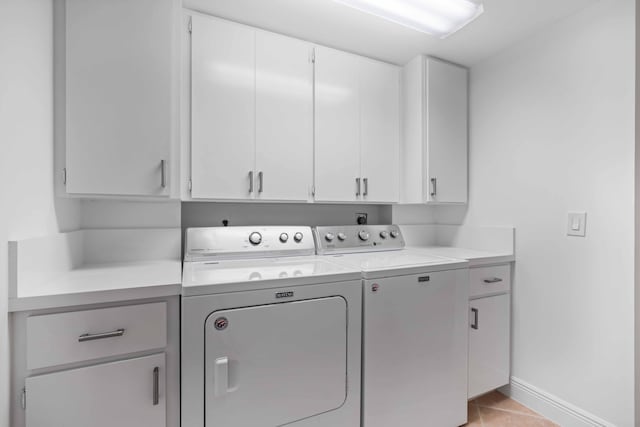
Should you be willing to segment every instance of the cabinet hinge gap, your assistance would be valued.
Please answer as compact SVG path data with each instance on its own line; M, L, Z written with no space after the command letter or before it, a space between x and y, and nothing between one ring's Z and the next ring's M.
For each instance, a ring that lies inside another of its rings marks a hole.
M192 17L189 18L188 29L188 31L191 35L192 31Z
M26 388L25 386L22 390L21 395L21 406L23 410L26 410Z
M67 183L67 169L65 168L63 168L62 173L62 177L63 185L66 185Z
M188 190L191 191L192 191L192 182L191 178L188 182Z
M311 63L315 63L315 48L312 48L311 53Z

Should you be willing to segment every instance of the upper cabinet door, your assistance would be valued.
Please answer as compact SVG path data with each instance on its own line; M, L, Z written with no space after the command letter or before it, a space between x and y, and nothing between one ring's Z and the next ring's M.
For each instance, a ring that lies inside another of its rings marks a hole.
M363 183L362 201L377 202L396 203L399 199L399 165L400 119L399 107L400 97L400 69L396 66L377 61L362 59L360 76L361 122L360 128L361 136L361 175Z
M109 0L66 0L66 162L67 174L66 191L71 194L145 196L169 196L168 169L170 159L172 127L172 90L174 9L172 0Z
M305 42L265 32L257 31L256 37L256 193L257 198L268 200L294 200L305 201L309 198L313 175L313 79L312 46Z
M359 95L359 81L362 77L360 73L359 58L354 55L323 47L316 47L315 52L315 201L355 201L361 199L362 181L358 187L356 180L360 180Z
M450 203L467 203L467 188L468 166L467 162L468 122L468 71L464 68L431 58L427 58L427 89L426 93L428 106L426 113L427 125L427 149L428 174L426 186L429 190L427 194L429 202Z
M192 121L191 152L192 198L233 199L253 198L256 190L254 173L255 167L255 33L253 29L224 21L197 16L192 16L192 78L191 87Z

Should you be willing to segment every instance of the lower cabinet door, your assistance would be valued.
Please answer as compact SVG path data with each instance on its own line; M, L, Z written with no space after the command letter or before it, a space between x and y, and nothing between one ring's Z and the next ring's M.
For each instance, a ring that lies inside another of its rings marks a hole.
M166 426L165 363L165 353L155 355L31 377L26 379L26 427L162 427Z
M496 296L482 298L470 301L469 358L468 398L472 398L490 391L509 383L510 367L510 294L505 294Z

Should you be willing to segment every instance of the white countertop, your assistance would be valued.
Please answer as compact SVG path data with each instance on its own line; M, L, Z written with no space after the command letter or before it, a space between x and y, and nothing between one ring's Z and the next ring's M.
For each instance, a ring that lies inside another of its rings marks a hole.
M20 311L109 302L114 302L145 298L150 298L179 295L181 290L181 280L182 262L174 260L127 263L115 263L96 265L87 265L53 276L50 280L39 282L28 282L24 285L18 286L16 296L9 298L9 312Z
M443 246L414 246L406 248L420 251L433 256L439 256L448 258L459 259L468 261L468 267L475 267L494 264L511 262L515 261L515 257L513 253L503 252L483 251L472 249Z
M239 261L232 265L227 262L225 268L207 267L206 271L187 265L183 276L182 263L179 259L181 232L177 230L154 230L86 231L62 234L54 237L15 242L10 247L10 260L12 267L9 312L45 309L181 295L187 296L208 293L229 292L232 285L234 291L267 286L291 286L295 283L306 284L320 280L336 281L357 279L360 273L343 268L330 268L318 257L291 264L291 259L281 263L269 260L270 266L260 265L260 261ZM493 247L489 250L479 250L453 246L431 245L426 240L410 242L412 252L422 253L427 257L441 257L450 259L442 263L454 263L456 268L481 266L515 261L512 246ZM152 240L155 259L141 259L135 245L145 241L145 249ZM369 261L368 268L377 269L382 264L396 261L382 257L380 262ZM118 257L129 259L139 257L135 262L119 262ZM405 256L402 266L409 263ZM301 283L299 275L307 277ZM425 261L418 255L420 264ZM260 271L261 277L255 275Z

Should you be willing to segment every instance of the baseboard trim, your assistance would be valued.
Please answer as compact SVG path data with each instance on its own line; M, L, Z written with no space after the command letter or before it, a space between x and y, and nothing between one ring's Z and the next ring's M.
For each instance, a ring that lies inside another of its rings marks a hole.
M594 415L532 385L516 377L511 377L511 383L500 390L505 394L563 427L616 427L612 424L599 418Z

